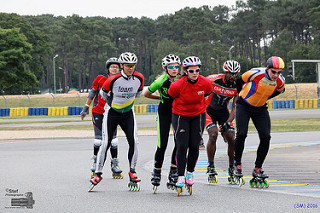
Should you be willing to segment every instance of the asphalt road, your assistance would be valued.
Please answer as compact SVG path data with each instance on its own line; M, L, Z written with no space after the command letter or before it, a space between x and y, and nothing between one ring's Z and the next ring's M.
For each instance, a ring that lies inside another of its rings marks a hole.
M150 182L150 175L152 170L154 152L156 148L157 140L155 136L139 136L139 159L137 167L137 174L142 179L140 192L129 192L127 188L128 178L127 144L124 137L119 138L119 153L120 165L124 172L124 179L111 179L109 152L102 181L92 192L88 193L92 151L93 144L92 139L51 139L13 140L0 143L0 197L0 212L24 212L20 209L15 209L11 205L11 199L25 198L25 192L32 192L35 203L31 212L140 212L281 212L295 212L301 210L320 210L320 132L302 132L297 133L278 133L272 134L272 144L264 166L265 173L269 175L270 185L268 189L251 188L247 182L244 186L229 185L224 174L227 166L226 146L219 136L216 160L219 182L215 184L209 184L205 175L206 163L206 150L201 150L195 173L195 183L191 197L185 192L178 198L176 191L168 190L165 185L169 167L170 153L172 149L172 136L170 140L162 173L162 182L156 194L152 194L152 186ZM244 176L248 182L254 163L258 138L256 134L252 133L248 135L243 161Z

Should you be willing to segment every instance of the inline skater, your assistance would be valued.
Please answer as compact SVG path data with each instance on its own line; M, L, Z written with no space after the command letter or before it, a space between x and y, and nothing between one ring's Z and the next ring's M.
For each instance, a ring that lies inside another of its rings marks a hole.
M106 101L99 96L99 92L103 84L109 76L113 75L119 72L120 64L117 58L113 57L107 60L105 65L106 73L102 75L98 75L93 82L92 87L88 95L86 103L82 110L80 114L82 121L89 112L89 107L93 100L92 117L92 121L94 129L95 136L94 141L94 147L92 161L93 159L93 164L91 170L91 178L93 177L95 170L97 154L98 153L102 138L102 126L104 110L105 105ZM118 152L117 148L118 144L118 139L116 136L117 132L115 130L110 151L112 159L111 160L111 166L112 170L115 175L114 177L123 177L122 172L118 165L118 161L117 156Z
M172 123L176 145L176 153L178 172L178 180L176 184L179 197L185 182L190 195L192 194L193 176L194 169L199 155L199 146L202 134L201 125L201 115L206 111L206 106L205 97L211 94L212 89L210 80L200 75L199 75L201 64L201 62L199 58L195 56L189 56L183 60L182 64L185 74L186 75L172 83L167 94L174 98L172 113L173 111ZM185 174L186 164L187 166L187 173Z
M154 159L154 168L151 180L151 182L154 186L154 194L157 188L160 184L161 178L161 169L163 164L165 152L167 147L170 128L172 121L172 104L173 100L168 94L168 90L172 82L174 82L178 77L178 73L181 62L179 57L173 54L169 54L162 59L162 67L166 72L163 74L152 83L144 93L145 97L153 99L160 99L160 103L158 108L157 119L157 129L158 143ZM168 179L170 180L168 184L172 183L175 184L177 177L177 170L175 157L176 149L174 148L171 159L171 165ZM154 94L158 89L159 95ZM171 188L169 184L168 188Z
M102 133L105 140L102 140L102 144L97 157L97 162L95 175L91 180L92 184L89 191L102 180L102 176L103 163L106 157L107 151L111 145L113 134L119 124L125 134L129 145L128 156L129 165L130 169L129 174L130 181L128 187L130 191L140 191L140 178L137 177L135 169L138 155L138 148L137 129L135 115L132 109L135 99L141 95L144 84L144 78L142 74L134 70L137 62L137 57L134 53L126 52L120 55L119 59L120 65L123 70L119 73L108 78L100 91L100 95L106 100L111 107L105 110L105 120Z
M212 83L213 94L209 96L209 104L207 108L207 113L211 119L211 122L206 125L206 127L209 137L207 145L207 149L208 165L207 170L209 183L217 183L217 173L215 169L214 162L214 158L216 150L216 142L218 135L219 129L226 143L228 143L228 148L229 166L228 170L229 178L228 176L229 183L232 183L233 178L234 160L234 145L235 131L232 122L235 117L235 107L237 92L235 81L236 77L240 70L240 65L237 61L227 60L223 66L224 74L218 74L210 75L207 77ZM228 108L229 102L233 97L233 104L232 109L230 113ZM220 127L218 129L217 122Z
M268 176L263 173L262 166L268 152L271 138L270 133L271 125L269 113L266 105L266 101L284 92L285 90L285 79L282 75L281 72L285 65L283 59L276 56L271 56L266 63L266 67L254 68L246 72L236 80L237 90L239 94L236 106L236 122L237 130L235 142L235 175L241 177L242 177L242 170L241 161L245 140L247 136L249 119L251 118L259 136L260 142L257 151L257 155L255 163L255 167L252 174L254 179L250 181L250 186L257 185L257 180L261 186L269 187L269 182L265 180Z

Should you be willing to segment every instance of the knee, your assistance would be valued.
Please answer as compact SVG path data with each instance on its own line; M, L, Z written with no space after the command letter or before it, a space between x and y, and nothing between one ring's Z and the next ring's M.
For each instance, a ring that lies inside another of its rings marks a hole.
M118 146L118 138L114 138L113 140L112 138L111 144L111 148L116 149Z
M236 142L244 142L247 136L246 134L238 134L237 132L236 138Z
M94 141L94 146L96 147L100 147L101 145L101 141L103 140L95 138Z
M271 137L269 134L268 136L260 137L260 141L263 143L269 143L271 139Z
M218 132L219 131L215 130L217 128L212 128L208 130L209 138L209 142L214 142L212 143L216 142L218 136Z

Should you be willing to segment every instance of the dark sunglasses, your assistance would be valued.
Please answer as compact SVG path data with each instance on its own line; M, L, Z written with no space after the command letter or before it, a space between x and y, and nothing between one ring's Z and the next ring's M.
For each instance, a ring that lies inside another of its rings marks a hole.
M201 71L200 70L199 68L194 70L190 69L188 69L186 70L190 73L195 73L193 72L197 73Z
M177 69L181 66L178 65L170 65L166 67L169 69L175 69L173 68Z
M281 71L275 71L271 69L270 69L272 73L272 74L276 75L276 74L280 75L281 73Z

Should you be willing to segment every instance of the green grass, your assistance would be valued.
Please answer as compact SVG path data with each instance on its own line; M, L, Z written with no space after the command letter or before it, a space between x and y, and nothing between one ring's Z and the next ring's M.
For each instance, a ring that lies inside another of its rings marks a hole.
M81 93L77 94L58 94L54 96L54 101L52 95L48 94L38 95L29 95L29 99L27 95L12 95L4 96L0 97L0 108L5 108L5 104L7 108L28 107L53 107L53 104L55 107L78 106L83 106L87 99L87 93ZM316 83L310 83L306 84L290 84L286 85L286 92L276 97L275 100L291 100L296 98L301 99L317 99L317 95L316 91L317 85ZM160 102L157 100L145 98L143 95L136 99L135 103L136 105L143 104L157 104ZM298 88L298 90L295 89Z
M320 127L320 118L313 118L311 119L277 119L271 120L271 132L296 132L315 131L319 131ZM58 126L49 127L45 126L39 127L1 127L0 131L6 131L29 130L92 130L92 125L73 125L63 124L66 122L60 121L58 122L62 124ZM257 132L251 121L249 124L249 132ZM156 127L146 127L144 128L137 128L140 130L156 130ZM43 122L39 121L35 122L22 122L25 123L54 123L54 121L45 121ZM14 122L9 124L18 123L22 123L20 122Z

